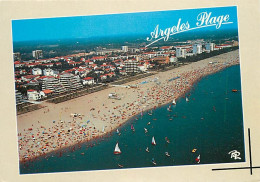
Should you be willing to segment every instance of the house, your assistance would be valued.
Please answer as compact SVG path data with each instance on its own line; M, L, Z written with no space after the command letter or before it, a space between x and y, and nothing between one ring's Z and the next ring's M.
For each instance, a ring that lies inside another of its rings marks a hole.
M107 76L105 75L100 75L101 80L103 80L107 79Z
M32 74L35 75L42 75L42 70L39 68L33 68L32 70Z
M81 80L83 80L83 85L91 85L95 84L94 78L92 77L87 77Z
M139 64L138 67L140 70L141 71L143 72L147 71L147 67L145 65Z
M31 90L27 90L27 94L28 100L39 100L40 99L40 95L39 94L36 90L30 89Z
M22 81L29 81L37 78L41 76L35 75L26 75L21 77Z
M39 96L40 94L40 98L45 98L51 96L54 92L51 90L49 89L44 90L40 91Z

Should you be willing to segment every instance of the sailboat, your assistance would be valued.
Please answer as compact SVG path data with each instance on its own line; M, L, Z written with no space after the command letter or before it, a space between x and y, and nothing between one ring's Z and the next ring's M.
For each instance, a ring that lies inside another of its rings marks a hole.
M115 155L120 154L121 154L121 151L118 145L118 142L115 147L114 153Z
M186 98L186 102L189 102L189 100L187 96Z
M105 127L103 126L102 132L105 133Z
M156 144L154 136L152 138L152 145L156 145Z
M176 103L175 99L173 99L172 104L175 105L176 105Z

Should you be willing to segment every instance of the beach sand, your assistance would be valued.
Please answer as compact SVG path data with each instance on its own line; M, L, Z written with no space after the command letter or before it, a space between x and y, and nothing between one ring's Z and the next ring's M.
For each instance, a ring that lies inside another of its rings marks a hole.
M152 109L163 104L169 103L183 95L190 89L194 83L206 75L214 73L224 68L232 65L239 64L239 57L238 50L234 51L193 63L164 72L159 72L156 74L142 79L127 83L127 85L138 85L138 88L113 87L71 100L57 104L43 102L44 108L17 116L18 143L19 147L19 157L20 161L26 160L66 147L98 137L111 132L117 128L133 116L143 111ZM108 97L109 93L116 93L122 100L109 99ZM73 118L72 113L76 113L80 115ZM171 81L168 80L177 77L181 77Z

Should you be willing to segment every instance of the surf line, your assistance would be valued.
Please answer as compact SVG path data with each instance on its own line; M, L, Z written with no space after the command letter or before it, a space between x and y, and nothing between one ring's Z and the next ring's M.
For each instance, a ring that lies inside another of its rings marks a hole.
M224 16L225 15L217 16L211 16L212 14L212 12L206 13L208 12L202 12L197 16L197 20L196 27L190 28L189 22L188 21L185 23L181 23L181 18L179 18L177 25L169 28L167 28L164 30L160 29L159 31L159 25L156 25L156 26L153 32L150 33L151 37L147 37L146 41L150 41L154 40L154 41L144 47L147 47L162 39L164 39L164 41L168 41L169 37L176 34L184 32L202 28L213 26L216 26L216 29L219 29L222 25L227 24L231 24L234 22L229 22L229 16L228 14Z

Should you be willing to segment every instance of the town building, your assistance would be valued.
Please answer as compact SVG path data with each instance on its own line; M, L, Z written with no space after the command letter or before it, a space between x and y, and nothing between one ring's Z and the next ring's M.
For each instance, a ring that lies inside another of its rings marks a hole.
M54 94L59 94L67 91L65 87L61 84L63 83L60 83L59 79L52 77L50 78L44 78L42 82L42 90L50 90L54 92Z
M128 46L122 46L122 51L124 52L128 52Z
M213 43L206 43L205 45L206 51L211 52L209 51L214 51L215 44Z
M41 98L46 98L51 96L54 92L51 90L48 89L40 91L40 93L39 93Z
M170 63L177 63L177 57L173 56L171 56L170 59Z
M39 100L40 99L40 95L39 94L36 90L30 89L31 90L27 90L27 94L28 100L33 100L31 101Z
M92 77L87 77L81 80L83 80L83 85L94 85L95 83L94 78Z
M186 58L186 53L187 53L185 48L178 47L177 49L176 47L176 57L178 58L179 57Z
M32 56L36 59L38 59L43 58L43 54L42 50L36 50L32 51Z
M22 103L23 97L22 99L22 94L16 90L15 92L16 98L16 105L22 104L23 102Z
M55 71L49 68L43 70L43 75L46 76L53 76L57 77L59 72L57 71Z
M62 83L64 87L70 91L74 91L78 89L83 88L82 84L80 82L79 78L76 76L70 73L64 73L60 75L59 78L60 82Z
M39 68L33 68L32 70L32 74L35 75L42 75L42 70Z
M127 74L131 73L135 73L139 71L138 65L138 61L134 60L127 60L123 63L125 64L125 69Z
M13 53L13 60L16 61L21 61L21 56L20 52L15 52L17 53Z
M193 54L201 54L202 52L202 45L200 44L194 44L193 47Z

